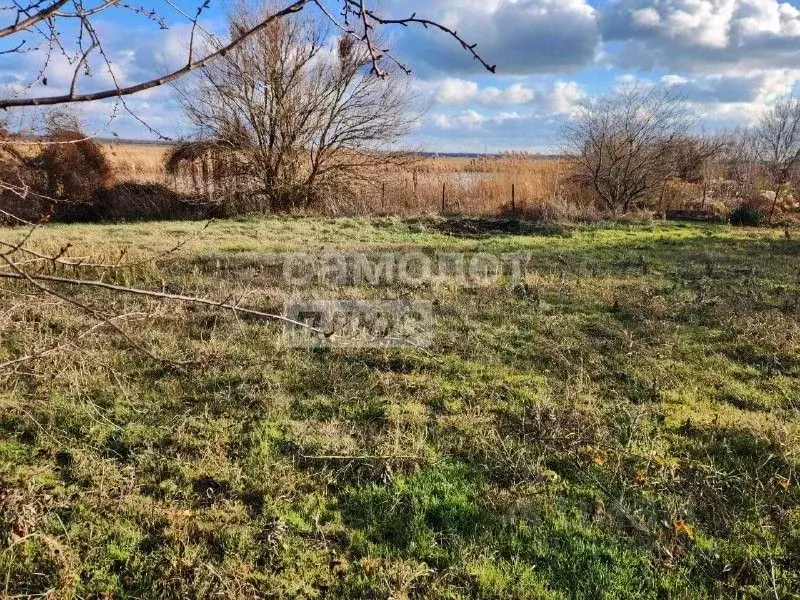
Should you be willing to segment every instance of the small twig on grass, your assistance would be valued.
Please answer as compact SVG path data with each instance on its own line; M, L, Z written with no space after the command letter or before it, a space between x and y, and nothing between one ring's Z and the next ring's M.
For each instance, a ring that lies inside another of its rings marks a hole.
M305 460L340 461L387 461L391 460L418 461L425 461L424 457L413 455L298 455Z
M176 361L158 356L140 344L114 322L113 318L106 317L96 309L73 298L67 296L42 284L38 280L45 276L24 273L6 254L0 254L0 258L12 269L13 273L3 273L3 277L10 277L26 281L47 295L53 296L82 310L104 324L108 325L118 333L135 349L155 361L164 363L181 368L186 366L199 364L197 361Z
M0 272L0 278L28 281L34 284L43 281L79 287L96 288L132 295L204 305L237 313L252 316L296 326L329 337L330 333L301 322L279 315L242 307L223 301L218 301L208 298L148 290L112 284L94 280L83 280L39 274L26 274L17 270L13 272ZM38 284L38 288L51 295L58 295L58 293ZM66 298L61 298L67 301L71 301Z

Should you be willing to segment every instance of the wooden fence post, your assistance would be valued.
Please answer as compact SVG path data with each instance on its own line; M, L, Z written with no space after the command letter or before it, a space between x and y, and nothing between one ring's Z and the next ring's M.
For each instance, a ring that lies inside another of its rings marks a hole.
M443 183L442 190L441 212L444 213L446 210L446 183Z
M516 202L515 183L512 183L511 198L511 202L512 214L515 219L517 215L516 205Z

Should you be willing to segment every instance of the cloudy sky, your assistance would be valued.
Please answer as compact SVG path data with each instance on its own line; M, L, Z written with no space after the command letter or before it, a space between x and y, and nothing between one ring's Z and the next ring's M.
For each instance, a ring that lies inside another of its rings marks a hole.
M394 30L387 37L397 56L413 68L418 100L427 107L426 116L409 143L431 150L477 152L522 149L546 152L557 150L557 131L577 103L634 79L676 87L697 107L709 129L726 128L749 121L778 95L797 88L800 78L800 0L382 0L382 12L394 16L408 16L411 12L443 22L479 45L482 56L498 66L496 76L487 73L446 36L417 28ZM99 21L119 80L128 83L180 63L188 29L176 9L197 6L189 0L174 0L167 2L148 2L165 12L170 28L163 31L139 17L110 15ZM154 128L171 137L190 134L170 97L171 91L166 87L131 100L130 106ZM13 87L36 74L37 54L0 57L0 84ZM55 59L48 72L48 88L34 87L32 93L48 93L68 85L70 69L64 60ZM123 113L108 129L124 137L153 137L142 125ZM227 2L212 0L205 24L211 30L221 30ZM91 127L103 128L109 105L86 106L85 117ZM110 77L97 70L97 85L108 84Z

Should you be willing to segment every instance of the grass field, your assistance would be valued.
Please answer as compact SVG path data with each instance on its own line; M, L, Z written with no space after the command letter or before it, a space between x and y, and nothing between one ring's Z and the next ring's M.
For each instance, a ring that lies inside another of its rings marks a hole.
M800 595L800 416L800 241L779 231L662 223L539 228L529 224L446 219L261 219L215 222L199 236L197 223L49 226L35 233L30 244L52 251L71 241L70 256L112 262L125 246L126 262L191 241L163 261L102 273L105 281L237 301L257 310L278 310L291 298L427 299L435 301L436 325L431 349L308 350L283 347L280 324L184 303L167 303L92 290L73 291L77 300L126 317L118 322L143 347L170 361L203 360L178 369L137 350L115 332L89 331L95 322L80 311L22 284L0 283L0 363L84 333L73 345L1 372L0 387L0 597L101 598L788 598ZM421 285L286 287L272 255L282 251L380 253L388 251L530 253L524 281L475 286L450 278ZM44 265L43 271L70 274L70 268Z

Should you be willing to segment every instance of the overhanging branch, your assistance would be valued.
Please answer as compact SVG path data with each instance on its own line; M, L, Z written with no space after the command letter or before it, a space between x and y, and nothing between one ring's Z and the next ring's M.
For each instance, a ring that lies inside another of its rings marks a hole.
M27 19L4 28L0 30L0 39L25 30L31 27L53 15L69 1L67 0L58 0Z
M220 57L233 50L247 39L266 28L275 21L299 12L312 0L298 0L281 10L271 15L224 47L198 60L188 63L182 68L165 75L127 87L117 87L96 92L80 94L72 93L66 95L30 98L13 98L0 100L0 108L5 109L15 107L28 107L56 105L95 101L132 95L170 83L178 80L192 71L205 66L216 58Z

